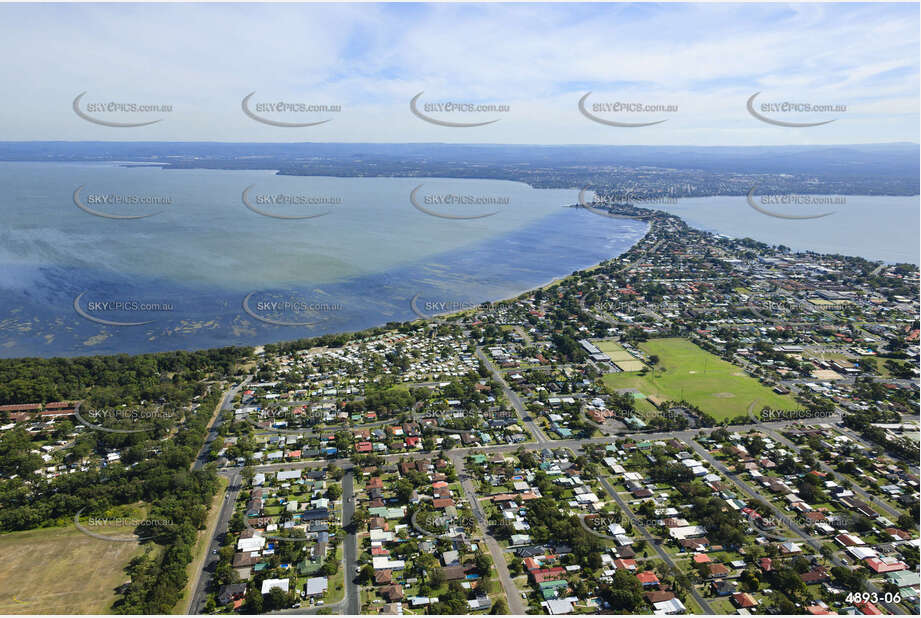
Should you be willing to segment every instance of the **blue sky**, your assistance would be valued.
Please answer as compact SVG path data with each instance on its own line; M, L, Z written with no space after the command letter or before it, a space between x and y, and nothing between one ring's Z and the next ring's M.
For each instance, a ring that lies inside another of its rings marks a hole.
M856 143L919 140L919 8L917 4L859 4L679 4L305 5L0 5L0 78L5 86L5 105L0 106L0 134L4 140L135 140L421 142L744 145ZM110 101L173 105L170 113L98 117L119 120L164 119L156 125L124 129L100 126L79 118L71 108L74 97L85 90L84 103ZM284 128L258 123L241 112L241 98L254 91L253 103L281 101L342 106L338 113L263 114L272 119L297 122L333 118L332 122L312 127ZM805 128L780 127L755 120L746 110L747 98L760 91L758 103L791 102L848 106L838 113L773 114L778 119L798 122L837 119L831 124ZM409 99L424 90L423 102L462 102L509 105L508 113L429 113L432 118L456 122L500 120L488 126L457 128L428 123L409 113ZM668 119L659 125L635 128L613 127L591 121L578 112L577 102L590 90L589 104L621 102L677 106L677 112L596 113L612 121L641 122Z

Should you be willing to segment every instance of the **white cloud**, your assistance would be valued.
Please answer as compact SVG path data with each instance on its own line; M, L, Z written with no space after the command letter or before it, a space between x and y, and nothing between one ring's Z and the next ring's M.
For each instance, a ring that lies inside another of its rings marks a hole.
M6 140L63 139L259 141L307 141L712 144L843 143L918 140L919 7L905 5L362 5L156 5L1 5L0 78L8 86L0 112L0 127ZM769 99L848 104L849 112L836 123L800 132L761 124L744 111L745 100L758 89ZM606 100L678 103L681 110L661 126L619 130L590 122L576 111L577 99L590 89ZM156 126L125 130L100 127L77 118L69 108L74 96L86 89L88 99L172 104L175 110ZM254 89L263 101L283 100L344 105L332 123L307 129L283 129L260 125L241 114L240 99ZM498 124L472 129L448 129L427 124L409 114L409 99L423 89L427 100L496 102L513 106Z

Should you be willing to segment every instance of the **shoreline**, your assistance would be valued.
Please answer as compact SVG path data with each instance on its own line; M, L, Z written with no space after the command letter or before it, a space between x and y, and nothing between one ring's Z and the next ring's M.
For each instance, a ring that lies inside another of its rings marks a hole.
M226 347L249 347L256 348L267 345L278 344L305 339L314 339L325 336L346 335L355 335L384 327L389 323L413 323L422 320L441 320L467 313L476 307L453 312L428 316L408 317L406 319L378 322L359 329L345 330L332 330L303 337L290 337L272 341L261 340L255 343L243 343L206 347L177 347L166 350L133 352L103 351L99 353L81 350L76 354L62 354L18 356L6 357L6 360L36 358L44 359L55 358L105 357L123 354L139 355L168 353L176 351L194 351L219 349ZM607 217L626 220L646 220L646 230L635 242L615 255L609 255L602 260L549 279L541 283L507 293L495 300L483 300L480 304L488 303L493 304L512 302L524 295L540 290L549 289L570 277L576 272L591 272L629 252L647 237L654 228L656 218L665 217L677 219L686 227L711 236L733 238L744 238L749 236L733 236L690 225L683 217L660 208L649 208L651 215L647 217L639 217L625 214L619 217L616 213L604 213ZM95 163L106 165L129 165L133 162L100 161ZM561 204L559 208L586 208L577 204ZM512 182L529 186L526 182L503 179L499 182ZM891 264L895 262L865 258L869 261ZM777 242L759 241L766 245L777 246ZM816 252L825 255L847 255L842 253L832 253ZM159 167L164 168L160 165L148 163L144 166ZM407 178L402 176L391 176L390 178ZM794 253L804 253L807 251L799 250Z

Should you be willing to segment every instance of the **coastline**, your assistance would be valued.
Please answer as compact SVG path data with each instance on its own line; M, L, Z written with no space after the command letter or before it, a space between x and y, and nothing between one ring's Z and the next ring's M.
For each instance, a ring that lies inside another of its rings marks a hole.
M507 302L512 302L523 295L540 290L546 290L571 277L573 273L556 277L547 282L528 288L510 296L491 301L482 302L493 304ZM572 272L591 272L599 268L606 263L622 256L644 241L653 229L653 221L647 221L647 228L643 235L618 255L612 256L594 264ZM409 323L414 323L420 321L442 319L449 319L455 316L461 316L476 310L475 308L467 308L459 311L434 315L429 318L419 317ZM637 220L633 217L619 217L625 220Z
M572 268L569 272L520 289L498 291L496 300L483 300L480 304L510 302L532 292L551 288L570 277L576 272L592 272L607 263L631 251L637 244L646 239L654 227L654 222L661 218L673 218L686 227L711 236L742 238L747 236L732 236L689 224L682 216L660 208L638 208L625 204L626 212L601 212L597 209L587 208L591 212L609 219L642 220L646 221L646 230L633 243L616 253L607 255L602 259L580 268ZM62 357L69 358L95 356L111 356L121 354L155 354L173 351L187 351L217 349L230 346L249 347L337 335L353 335L384 327L390 323L409 323L427 319L448 319L452 316L467 313L468 309L450 313L410 316L401 320L384 320L353 325L343 324L341 330L333 328L328 331L301 337L288 335L278 339L267 337L251 343L226 344L201 341L199 345L179 346L152 351L125 351L102 350L95 352L87 349L56 351L49 355L42 354L43 350L37 350L39 354L12 356L6 358L49 358ZM585 209L585 205L561 203L559 209ZM825 255L849 255L845 253L816 252ZM769 245L776 245L776 241L759 241ZM119 165L125 162L105 162L109 164ZM529 186L521 181L512 181Z

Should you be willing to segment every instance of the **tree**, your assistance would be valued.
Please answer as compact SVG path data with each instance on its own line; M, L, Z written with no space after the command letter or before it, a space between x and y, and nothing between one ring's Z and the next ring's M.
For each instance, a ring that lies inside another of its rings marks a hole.
M503 615L508 614L508 606L504 598L500 598L495 601L490 611L490 614L495 615Z
M264 604L261 592L254 586L248 586L243 607L244 613L249 614L262 614Z
M288 595L281 588L273 587L266 596L265 603L265 609L271 611L285 608L288 604Z

